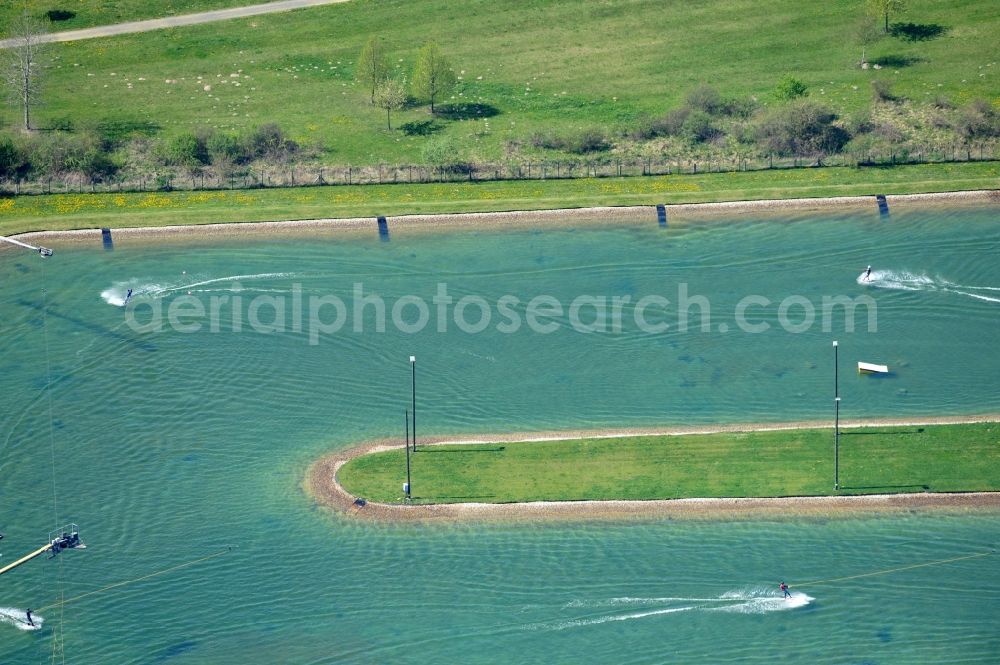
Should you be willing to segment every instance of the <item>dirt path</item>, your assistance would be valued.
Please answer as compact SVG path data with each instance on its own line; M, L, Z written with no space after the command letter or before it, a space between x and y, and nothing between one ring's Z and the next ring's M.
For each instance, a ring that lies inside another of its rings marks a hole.
M274 2L154 19L143 20L76 30L51 33L39 37L38 41L45 43L72 41L148 31L213 22L285 11L302 8L342 3L350 0L280 0ZM8 48L15 45L17 38L0 39L0 48Z
M360 519L391 522L424 521L529 521L657 518L696 519L769 519L800 516L849 516L858 514L907 511L936 508L964 512L975 510L1000 510L1000 492L937 493L761 498L704 498L638 501L573 501L494 504L468 503L421 505L386 504L366 502L362 505L338 483L336 475L341 466L354 457L399 446L399 441L374 441L333 452L317 461L308 469L304 483L306 491L321 504ZM710 427L705 426L565 432L521 433L441 439L423 439L422 443L450 444L553 440L574 438L759 431L833 426L827 421L805 421L792 423L738 424ZM842 421L842 428L999 422L1000 413L976 416L870 419L862 421Z

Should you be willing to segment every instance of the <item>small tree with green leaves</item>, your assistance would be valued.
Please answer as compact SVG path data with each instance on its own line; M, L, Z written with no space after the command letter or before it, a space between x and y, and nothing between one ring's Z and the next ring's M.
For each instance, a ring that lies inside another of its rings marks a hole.
M375 103L376 86L387 78L389 69L386 55L378 37L373 36L366 42L359 55L356 73L359 80L371 88L371 104Z
M905 0L867 0L868 10L874 16L880 17L884 19L884 33L888 34L890 30L889 23L889 17L890 13L902 12L905 8Z
M391 130L391 112L402 109L407 99L406 88L404 83L395 79L385 79L376 86L373 98L375 106L386 110L387 116L387 128Z
M789 100L807 96L808 94L808 88L802 81L790 76L785 76L778 84L775 89L775 95L778 99Z
M9 137L0 135L0 179L9 178L21 177L29 170L30 166L26 152Z
M454 86L456 82L456 76L449 62L435 43L428 43L423 46L418 53L413 73L413 90L416 97L429 100L431 113L433 113L435 99L449 92Z

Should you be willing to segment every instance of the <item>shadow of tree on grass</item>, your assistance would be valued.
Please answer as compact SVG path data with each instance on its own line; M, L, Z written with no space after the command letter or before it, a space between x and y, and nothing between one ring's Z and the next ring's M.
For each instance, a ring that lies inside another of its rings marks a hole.
M893 23L890 29L890 34L894 37L913 42L930 40L941 36L947 32L948 28L939 24L918 24L907 22L909 23Z
M400 126L403 133L409 136L429 136L440 130L441 126L433 120L427 120L423 121L414 121L408 122Z
M434 109L434 115L449 120L461 120L493 117L500 113L499 109L491 105L482 103L473 103L452 103L440 105Z
M101 121L95 127L101 139L113 144L118 144L136 135L145 136L151 136L161 131L161 126L157 123L149 120L121 118L114 118Z
M913 56L887 55L870 60L871 64L876 64L881 67L892 68L901 68L911 66L922 62L926 62L925 58Z

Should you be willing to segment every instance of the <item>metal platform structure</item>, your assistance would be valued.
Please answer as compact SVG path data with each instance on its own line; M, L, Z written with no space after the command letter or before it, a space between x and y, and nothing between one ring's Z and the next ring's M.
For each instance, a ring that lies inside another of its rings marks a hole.
M46 544L7 565L0 568L0 575L10 571L42 554L49 552L49 559L53 558L63 551L69 549L83 549L87 547L80 539L78 524L71 523L60 528L49 532L49 539Z
M0 236L0 241L2 241L38 252L41 257L49 257L53 255L53 250L40 246L36 246L11 238L3 236Z

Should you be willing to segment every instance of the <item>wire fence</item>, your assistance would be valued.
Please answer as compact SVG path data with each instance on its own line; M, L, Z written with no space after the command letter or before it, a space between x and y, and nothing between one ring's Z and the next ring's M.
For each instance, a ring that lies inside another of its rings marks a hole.
M510 160L498 162L457 162L440 166L400 164L379 164L366 166L272 165L248 168L227 174L216 173L209 167L196 171L166 168L157 172L131 177L92 177L82 173L68 173L58 177L28 180L0 180L0 195L26 195L76 193L207 191L337 185L382 185L404 183L443 183L653 176L797 169L830 166L869 167L909 164L958 163L1000 160L998 145L984 143L923 150L887 150L793 157L779 157L772 155L735 156L730 158L704 157L629 159L608 157L567 161L551 160Z

